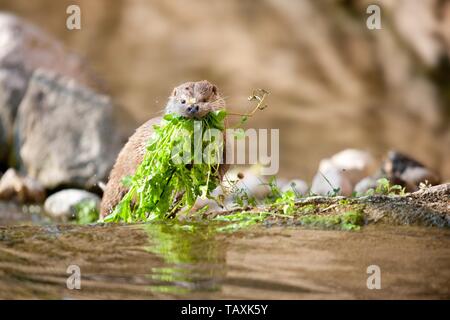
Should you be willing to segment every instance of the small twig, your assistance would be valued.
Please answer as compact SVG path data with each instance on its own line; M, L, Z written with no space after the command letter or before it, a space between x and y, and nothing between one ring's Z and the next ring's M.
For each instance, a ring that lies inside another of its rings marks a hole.
M263 105L264 101L266 98L270 93L270 92L264 89L255 89L252 94L253 95L248 98L249 101L252 101L257 100L258 102L254 109L249 113L246 114L233 112L228 112L227 115L240 116L249 117L253 116L256 111L259 110L263 110L267 107L267 103Z
M330 210L331 209L336 208L334 207L338 207L338 204L333 204L325 208L320 210L319 213L322 213Z
M279 217L292 219L296 217L289 215L282 214L272 213L271 214L272 216L276 216Z

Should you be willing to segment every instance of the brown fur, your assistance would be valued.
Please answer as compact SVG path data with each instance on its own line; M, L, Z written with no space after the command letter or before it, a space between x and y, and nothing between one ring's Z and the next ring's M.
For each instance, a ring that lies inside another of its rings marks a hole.
M153 125L159 124L162 118L159 117L151 119L138 128L135 133L131 136L126 144L120 152L112 169L104 193L101 205L101 217L104 217L112 211L128 191L128 188L123 185L122 181L123 177L134 174L137 168L142 161L146 151L147 144L154 131ZM182 84L174 89L166 108L166 112L177 113L189 117L185 112L186 105L178 103L187 96L196 98L201 111L195 117L201 117L211 111L225 108L225 103L223 99L217 92L217 88L207 81L201 81L197 82L190 82ZM221 165L220 172L222 177L227 172L228 165Z

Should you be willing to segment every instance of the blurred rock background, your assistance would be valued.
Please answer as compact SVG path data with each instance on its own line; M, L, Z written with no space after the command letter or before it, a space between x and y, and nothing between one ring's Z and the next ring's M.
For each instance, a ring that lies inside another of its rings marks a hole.
M12 13L28 20L62 41L67 48L84 56L104 81L108 91L119 106L115 113L127 134L147 119L161 112L172 87L184 81L207 79L217 84L227 98L229 108L240 112L249 109L247 98L254 88L261 87L271 91L268 109L252 118L248 126L280 129L280 175L287 178L301 178L311 181L321 159L328 157L345 148L357 148L369 151L379 158L390 149L396 149L409 155L438 171L446 181L450 178L450 1L432 0L335 1L253 0L222 1L218 0L125 1L89 0L78 1L52 0L0 0L0 10ZM369 4L381 5L382 30L367 30L366 25L366 9ZM81 8L82 30L66 30L66 7L77 3Z

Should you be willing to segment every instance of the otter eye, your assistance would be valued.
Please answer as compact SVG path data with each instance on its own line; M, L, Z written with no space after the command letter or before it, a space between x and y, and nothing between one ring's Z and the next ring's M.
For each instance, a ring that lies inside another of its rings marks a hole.
M183 98L181 101L182 104L185 104L186 102L185 98L184 100Z

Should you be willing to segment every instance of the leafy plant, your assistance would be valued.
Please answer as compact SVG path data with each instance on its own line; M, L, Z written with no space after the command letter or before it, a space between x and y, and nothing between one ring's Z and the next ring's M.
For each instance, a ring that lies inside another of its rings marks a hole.
M154 126L155 131L143 160L132 177L125 177L122 182L130 189L111 214L104 218L103 222L115 222L122 221L129 222L158 220L172 217L182 208L191 209L198 197L211 198L211 192L220 184L219 171L219 161L198 161L198 153L203 154L202 152L196 152L198 147L206 148L209 152L209 160L222 158L223 142L212 136L210 129L225 130L225 119L226 115L237 115L242 117L237 127L241 126L258 110L266 109L265 99L270 93L263 89L255 89L248 101L256 101L256 106L249 114L228 113L224 110L209 112L201 121L195 121L172 114L166 115L160 125ZM205 146L205 139L200 139L199 143L194 138L198 122L201 122L202 136L209 135L210 145ZM183 158L183 164L173 161L174 156ZM243 130L237 130L237 136L243 138ZM180 152L173 154L174 148L179 148ZM186 155L185 149L192 149ZM254 203L250 197L245 200ZM194 140L193 146L189 143ZM213 199L219 202L221 199Z
M200 121L196 121L175 115L166 115L160 125L154 125L155 132L148 144L147 151L142 162L138 167L134 176L125 178L123 182L130 188L128 192L110 215L104 218L104 222L119 221L131 222L142 221L150 221L169 217L181 208L191 208L198 197L208 197L220 182L219 173L219 160L222 155L222 141L216 141L209 129L223 130L226 113L223 109L210 113ZM209 161L197 158L203 156L203 150L209 150ZM200 134L200 139L193 137ZM205 140L203 135L210 135Z
M374 194L383 195L405 195L406 193L405 188L399 185L391 185L390 181L386 178L382 178L377 180L377 185L375 189L369 189L366 193L366 195L376 195Z
M74 207L76 214L76 222L79 224L86 224L93 223L97 221L99 217L99 210L98 210L96 202L93 200L84 200L86 201L82 201L74 206Z
M280 205L282 206L282 210L284 214L290 215L294 213L295 205L296 195L293 190L289 190L283 193L282 193L280 197L275 201L275 205Z
M245 188L236 188L233 193L233 201L236 206L242 208L248 206L256 206L257 202L255 197L251 196L247 193Z
M278 186L277 181L275 176L272 176L268 181L267 183L261 183L262 185L266 185L269 187L270 191L268 195L263 201L267 204L271 204L275 203L278 199L282 197L282 192Z

